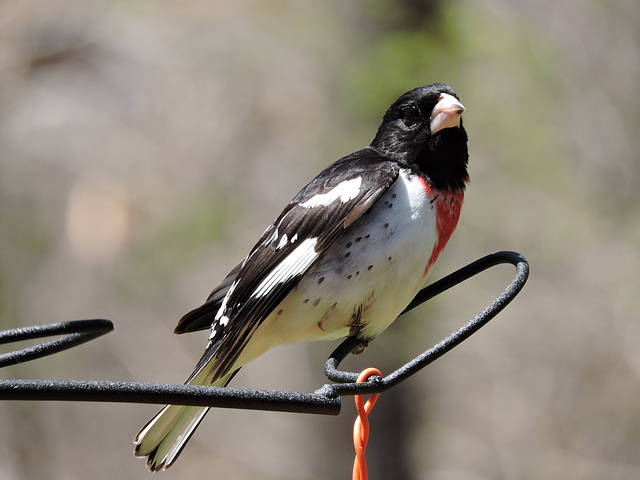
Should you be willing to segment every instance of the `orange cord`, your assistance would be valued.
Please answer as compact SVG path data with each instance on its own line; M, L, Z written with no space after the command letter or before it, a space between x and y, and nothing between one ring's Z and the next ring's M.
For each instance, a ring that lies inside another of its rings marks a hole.
M365 455L369 434L369 427L368 414L372 409L380 394L372 394L365 404L362 395L355 395L355 402L358 413L354 426L353 437L356 456L353 469L353 480L367 480L368 476ZM382 376L381 372L375 368L368 368L361 372L356 383L363 383L372 375Z

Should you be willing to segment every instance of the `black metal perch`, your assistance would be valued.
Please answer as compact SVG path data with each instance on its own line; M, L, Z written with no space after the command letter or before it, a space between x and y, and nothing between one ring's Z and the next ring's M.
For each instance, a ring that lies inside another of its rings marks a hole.
M339 415L341 406L340 396L379 393L391 388L428 365L468 338L503 310L520 291L528 278L529 266L525 258L516 252L500 251L483 257L432 284L420 291L403 313L412 309L454 286L498 264L510 263L516 267L516 274L506 289L480 313L449 336L385 377L372 377L365 383L355 383L359 373L338 370L338 366L351 351L358 341L349 337L335 349L325 364L325 374L334 383L325 385L313 393L262 390L127 382L55 380L0 380L0 400L39 400L172 404L332 415ZM0 367L12 365L48 355L73 347L109 332L114 328L109 320L95 319L21 328L0 332L0 344L56 335L65 335L58 339L27 348L0 355Z

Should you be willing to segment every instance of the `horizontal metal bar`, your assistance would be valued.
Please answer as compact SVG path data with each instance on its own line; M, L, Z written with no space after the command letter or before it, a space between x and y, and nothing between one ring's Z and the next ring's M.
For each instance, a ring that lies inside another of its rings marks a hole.
M196 406L259 410L330 415L340 414L341 403L339 397L329 397L322 393L309 393L199 386L128 382L56 380L0 380L0 400L69 401L161 404L176 404Z

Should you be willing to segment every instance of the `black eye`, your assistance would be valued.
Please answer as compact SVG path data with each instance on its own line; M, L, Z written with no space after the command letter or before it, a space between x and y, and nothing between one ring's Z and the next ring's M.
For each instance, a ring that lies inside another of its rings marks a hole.
M410 127L416 124L419 120L419 111L415 105L411 105L406 107L402 111L402 120L406 127Z

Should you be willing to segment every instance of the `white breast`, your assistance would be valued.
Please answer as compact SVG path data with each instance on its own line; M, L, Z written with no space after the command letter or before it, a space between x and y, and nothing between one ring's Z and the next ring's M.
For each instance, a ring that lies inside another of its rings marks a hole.
M266 350L277 344L305 340L338 338L348 335L355 321L361 324L361 336L372 339L387 328L404 309L424 284L426 267L436 241L436 218L423 180L408 170L402 169L395 183L366 214L347 229L307 272L296 287L255 332L252 344L261 343Z

